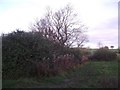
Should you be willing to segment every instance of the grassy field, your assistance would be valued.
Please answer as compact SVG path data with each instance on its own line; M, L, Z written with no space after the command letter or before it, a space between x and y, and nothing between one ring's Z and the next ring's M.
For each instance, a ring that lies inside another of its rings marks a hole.
M84 64L80 65L79 68L72 70L68 72L64 72L61 74L54 77L45 77L41 79L33 78L23 78L16 80L3 80L3 88L6 87L10 88L8 87L22 88L20 87L27 88L45 88L43 87L48 88L113 88L118 87L118 62L116 61L111 61L107 62L103 61L89 61Z
M92 54L97 50L99 49L89 49L90 53ZM109 49L109 50L114 52L118 52L118 49Z

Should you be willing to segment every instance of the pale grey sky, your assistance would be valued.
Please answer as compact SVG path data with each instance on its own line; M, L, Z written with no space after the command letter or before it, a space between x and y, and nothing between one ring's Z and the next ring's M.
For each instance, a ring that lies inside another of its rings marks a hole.
M109 46L109 48L112 44L116 49L118 46L118 0L0 0L0 34L3 33L7 33L13 31L18 28L24 30L29 30L29 28L28 27L34 22L36 18L39 18L43 16L45 12L47 6L49 6L51 9L56 10L63 7L67 4L70 3L73 7L73 8L78 14L81 20L88 28L87 33L89 38L89 42L84 46L89 47L87 46L94 48L98 47L98 42L102 42L104 46Z

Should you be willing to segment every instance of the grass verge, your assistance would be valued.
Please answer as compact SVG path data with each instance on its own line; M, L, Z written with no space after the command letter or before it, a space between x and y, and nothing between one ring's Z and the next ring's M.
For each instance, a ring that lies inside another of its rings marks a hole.
M6 87L13 87L18 88L22 87L27 88L44 88L117 88L118 86L118 62L116 61L108 61L110 62L102 61L89 61L84 64L80 65L79 68L74 69L67 72L63 72L63 73L53 77L45 77L40 79L38 78L23 78L16 80L3 80L3 88Z

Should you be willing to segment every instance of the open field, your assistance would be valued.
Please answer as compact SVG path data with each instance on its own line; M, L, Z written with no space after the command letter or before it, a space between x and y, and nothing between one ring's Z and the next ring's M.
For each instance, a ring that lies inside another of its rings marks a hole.
M89 49L90 53L92 54L97 50L99 49ZM109 49L109 50L114 52L118 52L118 49Z
M84 64L80 65L79 68L74 69L67 72L63 72L63 73L54 77L49 77L45 78L45 77L41 79L31 78L23 78L16 80L3 80L3 87L9 87L22 88L20 87L29 88L27 87L34 88L104 88L114 88L118 87L118 62L116 61L108 61L110 62L102 61L89 61Z

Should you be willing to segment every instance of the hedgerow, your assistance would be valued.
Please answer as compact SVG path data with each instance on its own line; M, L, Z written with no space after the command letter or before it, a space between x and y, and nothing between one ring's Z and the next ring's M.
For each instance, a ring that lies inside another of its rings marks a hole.
M99 48L101 49L96 50L92 56L91 58L94 60L105 61L109 61L116 60L117 55L116 52L114 52L108 49L104 48Z
M4 35L2 35L2 55L3 77L4 79L11 78L27 77L36 76L48 76L53 73L57 74L59 71L69 69L73 67L80 62L81 58L81 55L79 50L70 49L70 48L63 46L62 46L58 43L51 41L42 36L42 34L37 32L27 32L18 30L11 33Z

